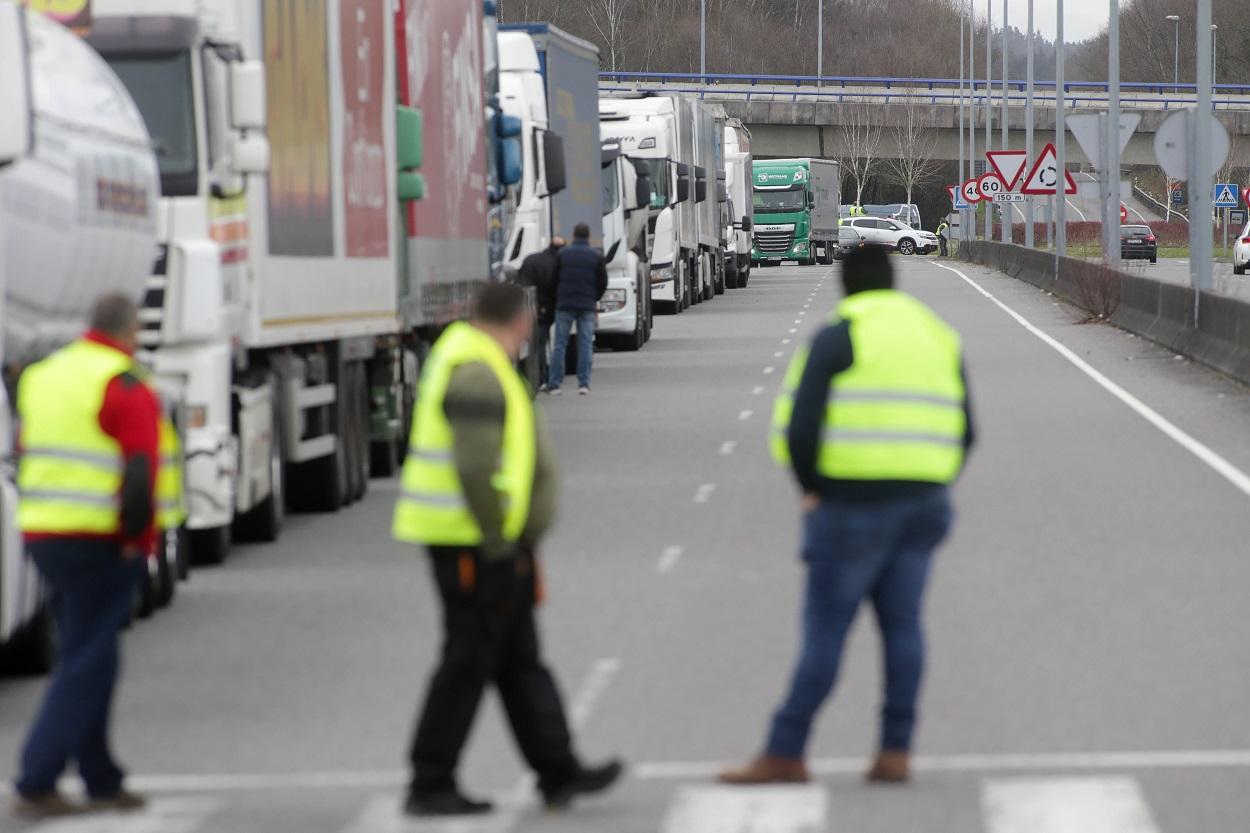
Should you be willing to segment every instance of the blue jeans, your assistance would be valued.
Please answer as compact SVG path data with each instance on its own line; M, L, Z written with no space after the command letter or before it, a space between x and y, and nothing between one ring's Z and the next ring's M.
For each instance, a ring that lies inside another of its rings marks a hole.
M138 583L146 567L143 559L123 561L116 543L83 539L61 539L30 542L28 549L49 590L49 601L58 633L60 656L38 715L30 731L21 756L21 774L15 786L21 794L36 795L54 790L70 759L74 760L91 797L109 796L121 788L124 774L110 752L108 734L111 706L120 663L119 636L131 609Z
M792 759L803 758L814 717L836 681L844 640L861 602L871 600L884 643L885 691L880 740L881 749L909 750L916 719L916 706L925 659L920 607L932 554L948 533L953 517L945 489L923 497L877 502L824 502L804 518L803 556L808 568L801 654L794 672L790 692L774 717L767 745L768 754Z
M577 375L580 387L589 387L592 367L596 316L594 312L577 312L561 310L556 312L555 327L555 335L552 347L548 388L557 389L561 386L565 371L565 355L571 330L576 323L578 343Z

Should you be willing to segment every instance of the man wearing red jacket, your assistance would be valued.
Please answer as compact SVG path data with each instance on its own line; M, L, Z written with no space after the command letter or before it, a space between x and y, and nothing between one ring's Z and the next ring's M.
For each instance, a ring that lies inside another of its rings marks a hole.
M19 519L29 552L44 579L59 635L60 660L23 750L13 809L22 817L42 818L92 810L131 810L143 807L144 800L123 788L124 773L109 750L109 716L119 665L119 632L125 624L154 539L154 492L158 471L159 401L132 363L139 326L137 305L127 297L109 294L95 303L90 329L83 337L25 370L19 382L17 401L19 417ZM72 759L87 786L87 807L70 802L57 792L56 782Z

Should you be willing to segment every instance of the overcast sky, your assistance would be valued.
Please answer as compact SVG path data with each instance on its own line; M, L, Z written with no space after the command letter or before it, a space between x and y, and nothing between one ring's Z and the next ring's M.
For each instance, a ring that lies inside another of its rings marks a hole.
M1065 0L1065 40L1071 43L1087 39L1096 35L1104 28L1109 18L1109 0ZM1056 32L1056 0L1034 0L1034 22L1041 35L1050 40L1054 39ZM1026 30L1028 0L1008 0L1009 14L1008 24L1022 31ZM1002 0L973 0L978 16L984 18L987 1L993 6L994 26L1001 26Z

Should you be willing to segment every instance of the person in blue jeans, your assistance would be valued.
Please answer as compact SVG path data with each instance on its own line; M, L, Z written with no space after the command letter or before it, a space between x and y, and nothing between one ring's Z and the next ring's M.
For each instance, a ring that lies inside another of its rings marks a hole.
M590 229L585 223L575 226L572 243L560 250L553 280L555 291L555 334L552 346L549 377L544 390L553 395L559 395L565 371L565 356L572 327L576 326L578 342L577 347L577 372L580 395L589 395L598 302L606 291L608 283L605 258L589 241Z
M885 675L878 754L866 776L873 782L904 782L910 777L910 756L925 654L922 601L933 555L952 527L949 486L960 472L975 435L959 336L919 301L893 289L893 273L886 250L874 245L848 253L842 265L846 295L833 320L792 363L774 413L773 455L791 468L802 492L803 526L802 558L807 572L800 655L786 696L775 713L762 754L743 767L722 772L719 780L733 785L808 781L805 757L814 718L836 682L844 642L860 604L871 603L883 639Z

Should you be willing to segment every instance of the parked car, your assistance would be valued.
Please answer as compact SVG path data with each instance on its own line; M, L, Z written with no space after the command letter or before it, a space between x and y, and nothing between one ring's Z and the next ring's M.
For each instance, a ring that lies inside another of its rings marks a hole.
M837 241L833 253L835 259L840 260L852 251L864 246L866 242L860 231L851 225L844 224L838 228Z
M936 235L930 232L914 229L896 220L877 217L857 217L843 220L843 227L849 226L858 230L868 243L884 245L896 250L902 254L909 255L917 253L926 254L936 251L939 245Z
M1235 242L1233 252L1233 267L1235 275L1245 275L1250 265L1250 223L1248 223Z
M1122 225L1120 229L1121 253L1121 260L1135 260L1148 259L1150 263L1157 263L1157 239L1150 227L1143 225Z
M915 229L923 228L919 207L915 204L907 204L895 203L893 204L867 204L863 206L864 214L869 216L884 217L896 220Z

